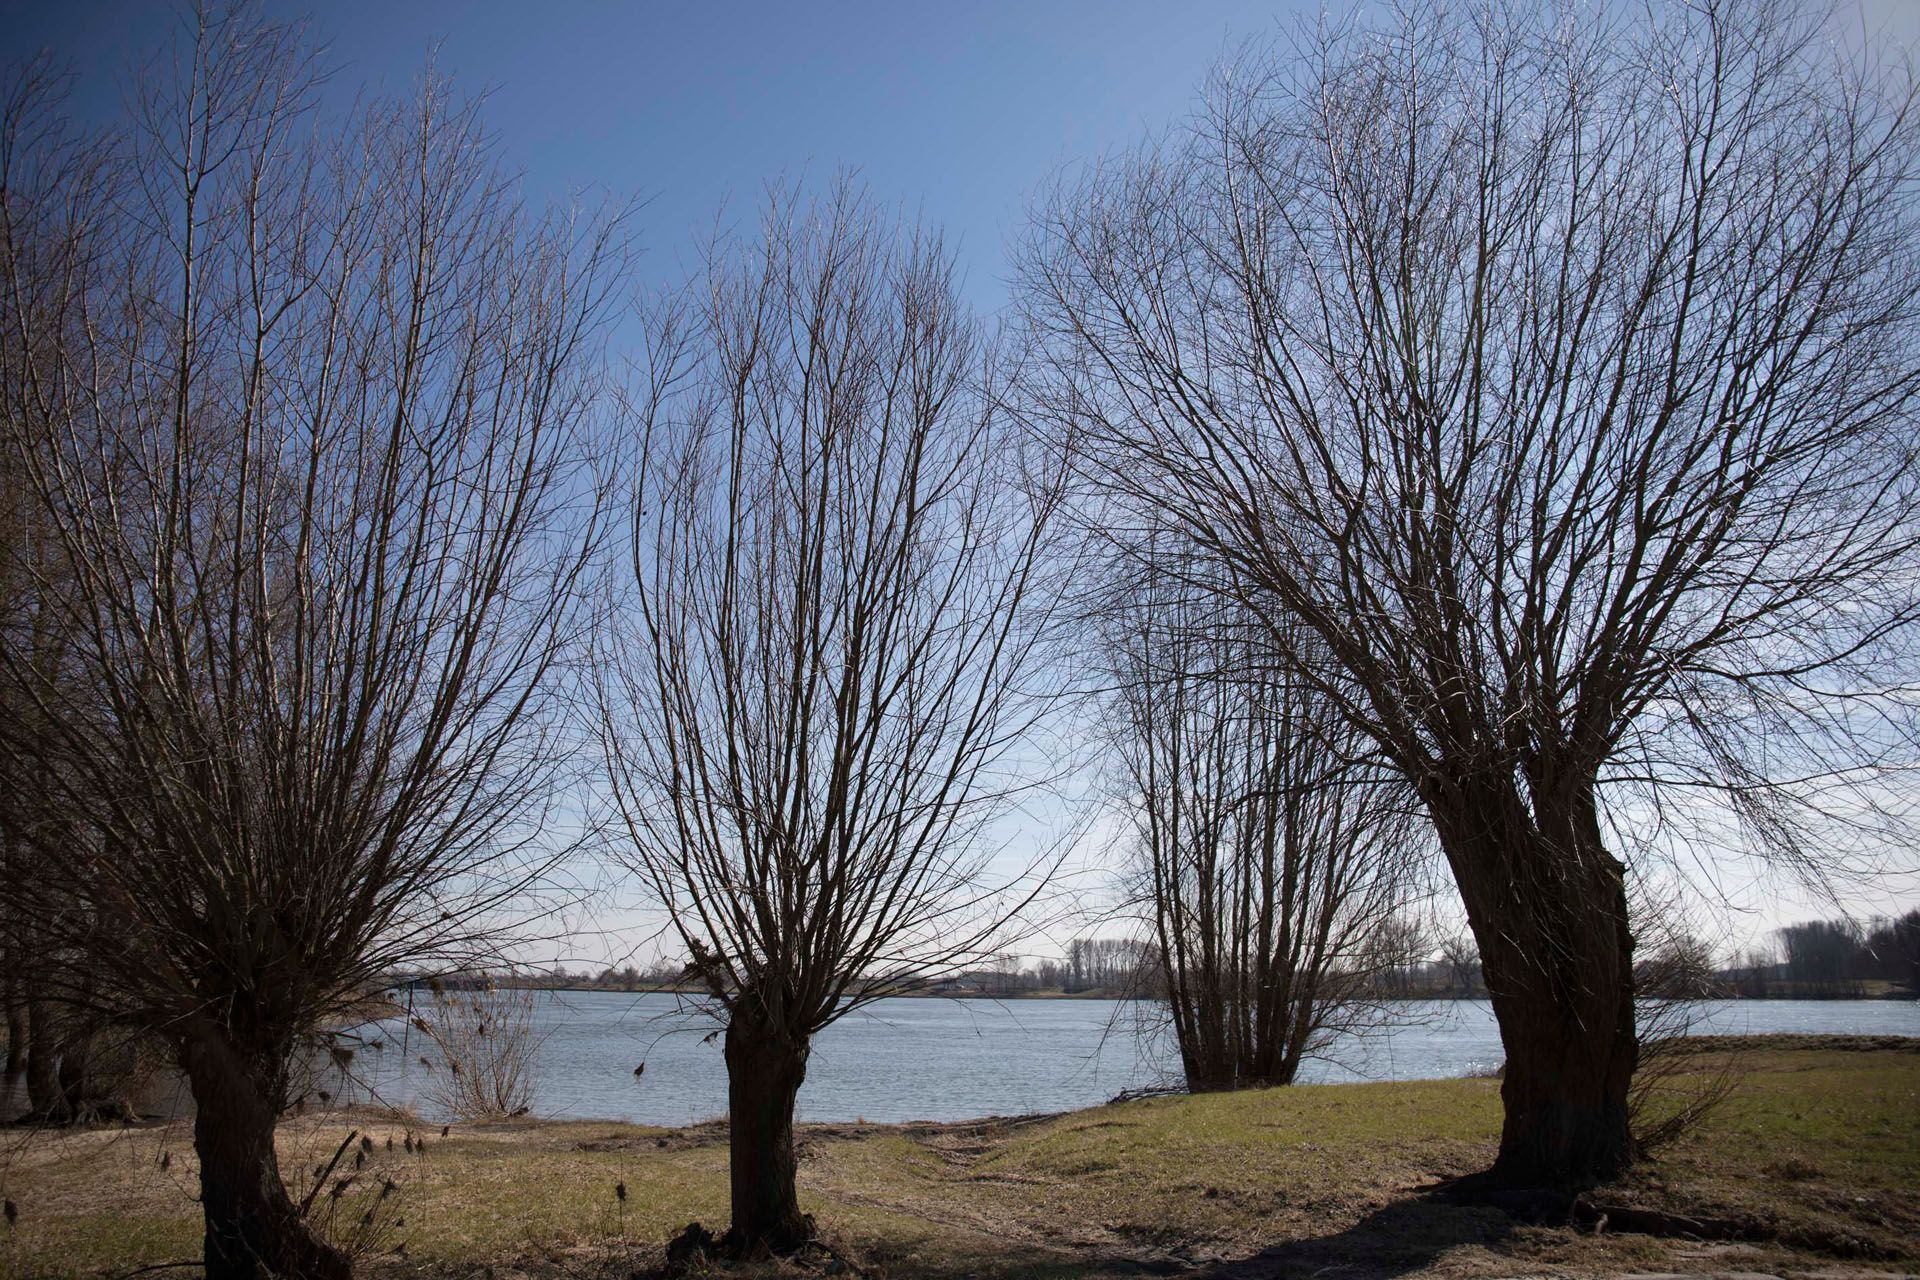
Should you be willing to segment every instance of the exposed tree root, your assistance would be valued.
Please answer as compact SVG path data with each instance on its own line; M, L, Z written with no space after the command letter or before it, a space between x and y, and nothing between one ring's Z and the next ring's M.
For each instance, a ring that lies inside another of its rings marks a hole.
M671 1239L666 1247L665 1264L657 1274L663 1277L678 1276L714 1262L751 1260L776 1254L801 1266L816 1267L827 1275L865 1276L866 1272L858 1263L827 1242L811 1235L787 1249L772 1250L763 1244L748 1244L731 1231L719 1236L695 1221Z

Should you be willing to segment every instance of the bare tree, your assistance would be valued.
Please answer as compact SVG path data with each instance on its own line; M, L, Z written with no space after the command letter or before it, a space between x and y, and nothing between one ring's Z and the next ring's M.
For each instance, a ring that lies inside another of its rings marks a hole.
M1341 26L1221 72L1193 127L1064 193L1042 220L1023 265L1025 308L1049 355L1037 407L1121 521L1131 507L1182 530L1213 557L1220 591L1270 616L1298 618L1340 671L1325 688L1418 789L1462 894L1508 1054L1498 1178L1533 1185L1608 1176L1632 1159L1625 1095L1636 1064L1632 955L1623 863L1609 847L1609 823L1643 828L1701 812L1790 868L1814 874L1842 863L1885 821L1885 767L1910 762L1915 585L1916 486L1916 119L1911 79L1849 62L1826 37L1819 7L1699 0L1630 29L1554 6L1498 3L1454 10L1415 1L1379 27ZM1277 653L1295 650L1287 628L1272 628Z
M1715 974L1714 956L1711 946L1696 933L1677 930L1651 947L1641 946L1642 957L1635 965L1636 989L1642 1000L1667 1001L1689 1001L1710 999L1723 993ZM1642 1039L1647 1039L1643 1025Z
M1409 901L1420 854L1417 814L1406 786L1313 683L1275 664L1244 613L1185 598L1175 579L1150 560L1143 570L1149 580L1118 605L1108 626L1123 796L1143 865L1142 906L1149 914L1187 1085L1195 1090L1291 1084L1303 1060L1323 1053L1339 1034L1382 1025L1392 1014L1379 997L1381 968L1406 961L1380 946L1382 928Z
M438 1051L438 1061L421 1055L420 1062L430 1073L422 1094L443 1112L459 1120L511 1118L526 1114L533 1102L536 1064L542 1038L536 1023L537 998L534 989L503 987L490 979L476 986L436 986L431 1003L414 1015L414 1024Z
M321 115L298 32L239 17L201 17L165 73L137 87L126 127L95 141L65 133L47 80L29 73L0 119L0 424L64 576L34 586L65 647L63 678L53 680L18 647L0 653L8 699L34 709L57 763L35 779L79 831L24 903L43 953L72 957L58 998L162 1038L193 1090L208 1277L344 1276L347 1257L314 1236L281 1180L273 1142L296 1046L405 963L472 953L555 855L543 830L565 760L556 675L582 624L595 492L577 446L595 392L595 325L618 272L616 221L528 216L489 159L474 114L430 82L413 103L369 106L343 122Z
M1456 929L1445 933L1440 937L1439 946L1445 973L1445 988L1448 996L1461 997L1484 996L1485 990L1478 949L1470 930Z
M0 753L0 963L9 1034L6 1092L9 1098L16 1080L25 1081L29 1115L38 1123L60 1123L78 1119L87 1099L68 1099L61 1083L61 1045L71 1039L58 1028L74 1021L50 1002L54 975L66 957L37 945L34 917L50 910L63 914L86 909L71 899L52 903L43 891L66 846L83 833L60 804L45 775L60 766L55 742L44 716L19 686L0 683L0 720L5 726ZM50 684L72 678L57 609L49 607L66 583L58 542L41 513L19 459L10 451L0 451L0 642L11 660L33 670L36 682ZM47 78L43 67L24 69L14 94L30 93ZM0 349L8 377L15 372L16 356L10 347Z
M67 860L76 844L97 840L99 832L62 800L56 774L64 768L59 736L32 695L32 688L58 689L70 707L83 673L69 660L62 595L73 587L56 531L40 512L17 456L0 448L0 502L0 650L32 677L23 684L0 680L0 842L0 998L7 1009L9 1039L7 1078L0 1086L0 1116L7 1116L16 1077L26 1084L27 1117L40 1124L80 1123L128 1115L125 1092L146 1046L136 1029L113 1027L88 998L96 978L58 938L99 926L85 896L68 892Z
M1763 944L1748 948L1741 958L1733 976L1735 993L1742 998L1764 999L1777 994L1776 987L1778 972L1781 967L1776 952L1771 948Z
M1006 924L1040 878L993 875L994 823L1046 767L1014 768L1044 711L1049 668L1039 660L1049 588L1041 554L1050 500L1021 473L1023 453L998 406L997 355L958 300L949 257L926 230L894 227L847 183L821 203L774 195L757 239L719 244L700 277L652 316L629 635L604 662L603 720L609 768L628 837L625 860L669 916L725 1022L734 1247L790 1247L811 1234L796 1202L792 1117L814 1034L860 1005L1004 949Z

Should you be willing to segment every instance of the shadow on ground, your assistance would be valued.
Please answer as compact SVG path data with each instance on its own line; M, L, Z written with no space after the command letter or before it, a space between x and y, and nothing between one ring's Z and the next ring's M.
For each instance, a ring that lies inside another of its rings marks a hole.
M1464 1245L1495 1246L1512 1234L1516 1220L1498 1208L1457 1204L1425 1197L1395 1201L1366 1215L1354 1225L1338 1233L1289 1241L1266 1249L1250 1257L1221 1264L1200 1273L1208 1280L1264 1280L1307 1275L1333 1280L1384 1280L1424 1270L1450 1250Z
M885 1248L864 1250L862 1260L872 1274L899 1280L1053 1280L1068 1277L1185 1276L1195 1280L1271 1280L1307 1276L1322 1280L1386 1280L1426 1270L1451 1249L1463 1246L1497 1247L1513 1234L1517 1221L1500 1209L1418 1196L1385 1205L1338 1233L1287 1241L1243 1258L1224 1260L1175 1250L1161 1254L1123 1253L1084 1247L1055 1247L1008 1240L1003 1248L958 1253L935 1261L890 1257Z
M1461 1205L1427 1197L1396 1200L1331 1236L1311 1236L1274 1245L1251 1256L1197 1272L1209 1280L1276 1280L1281 1276L1318 1276L1327 1280L1385 1280L1429 1267L1450 1249L1464 1245L1496 1245L1512 1234L1516 1223L1505 1212L1482 1205Z

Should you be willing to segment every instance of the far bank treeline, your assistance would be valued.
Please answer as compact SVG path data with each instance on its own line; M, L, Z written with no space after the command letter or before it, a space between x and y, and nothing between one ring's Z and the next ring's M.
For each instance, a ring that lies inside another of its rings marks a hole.
M10 68L0 101L0 941L42 1121L97 1114L108 1058L134 1044L163 1056L191 1088L208 1277L346 1279L357 1259L279 1169L275 1125L305 1099L299 1064L395 974L476 972L570 918L602 871L647 900L720 1037L729 1085L729 1253L803 1248L793 1118L815 1036L867 1002L989 970L1073 905L1091 840L1132 917L1194 1089L1281 1084L1341 1030L1377 1028L1430 965L1485 986L1506 1050L1494 1188L1577 1188L1622 1175L1642 1154L1643 1002L1711 969L1670 904L1738 869L1828 888L1911 867L1920 667L1920 103L1912 73L1835 42L1815 0L1707 0L1667 15L1570 20L1549 0L1504 0L1466 13L1423 3L1246 51L1211 78L1179 127L1040 190L1009 267L1014 305L995 325L970 310L938 228L889 209L853 181L773 185L753 218L721 226L668 288L638 287L631 205L539 207L492 145L477 104L430 74L410 96L337 101L303 36L246 8L196 11L108 129L75 125L52 61ZM1787 929L1774 986L1911 956L1911 923ZM1062 986L1141 973L1140 958L1094 942L1069 949ZM1420 908L1442 888L1464 908L1464 935L1427 937ZM491 1044L486 1001L466 999L474 1038Z
M1896 919L1862 922L1845 917L1783 926L1768 941L1742 949L1717 949L1692 934L1669 936L1647 950L1636 963L1636 988L1645 997L1691 999L1808 999L1915 998L1920 992L1920 913L1918 909ZM1069 941L1062 959L1003 956L956 973L904 985L899 994L994 998L1164 999L1168 987L1153 946L1131 938L1089 937ZM1397 999L1485 999L1487 990L1470 934L1436 933L1426 959L1376 975L1378 994ZM564 963L548 967L507 967L470 980L530 990L599 990L631 993L693 991L682 966L570 968ZM460 986L460 978L441 976L447 986ZM396 982L426 982L397 974Z

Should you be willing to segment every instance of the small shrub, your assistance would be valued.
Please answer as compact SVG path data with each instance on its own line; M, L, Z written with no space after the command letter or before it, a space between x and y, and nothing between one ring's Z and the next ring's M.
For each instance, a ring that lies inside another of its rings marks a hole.
M362 1264L381 1257L404 1256L406 1243L398 1235L406 1221L400 1209L401 1184L391 1175L398 1166L384 1159L370 1135L351 1131L331 1153L331 1157L308 1168L303 1157L292 1162L294 1172L287 1179L288 1189L301 1215L318 1236L346 1254L358 1270Z
M523 1115L531 1108L538 1041L534 1025L535 992L489 986L476 990L437 989L431 1006L415 1023L438 1050L438 1069L431 1071L423 1095L449 1115L461 1121Z
M1710 1059L1688 1052L1688 1034L1705 1018L1700 1002L1677 1000L1641 1001L1638 1010L1640 1047L1638 1067L1628 1092L1629 1126L1635 1146L1644 1153L1669 1145L1697 1128L1734 1093L1745 1071L1744 1054L1730 1051Z

